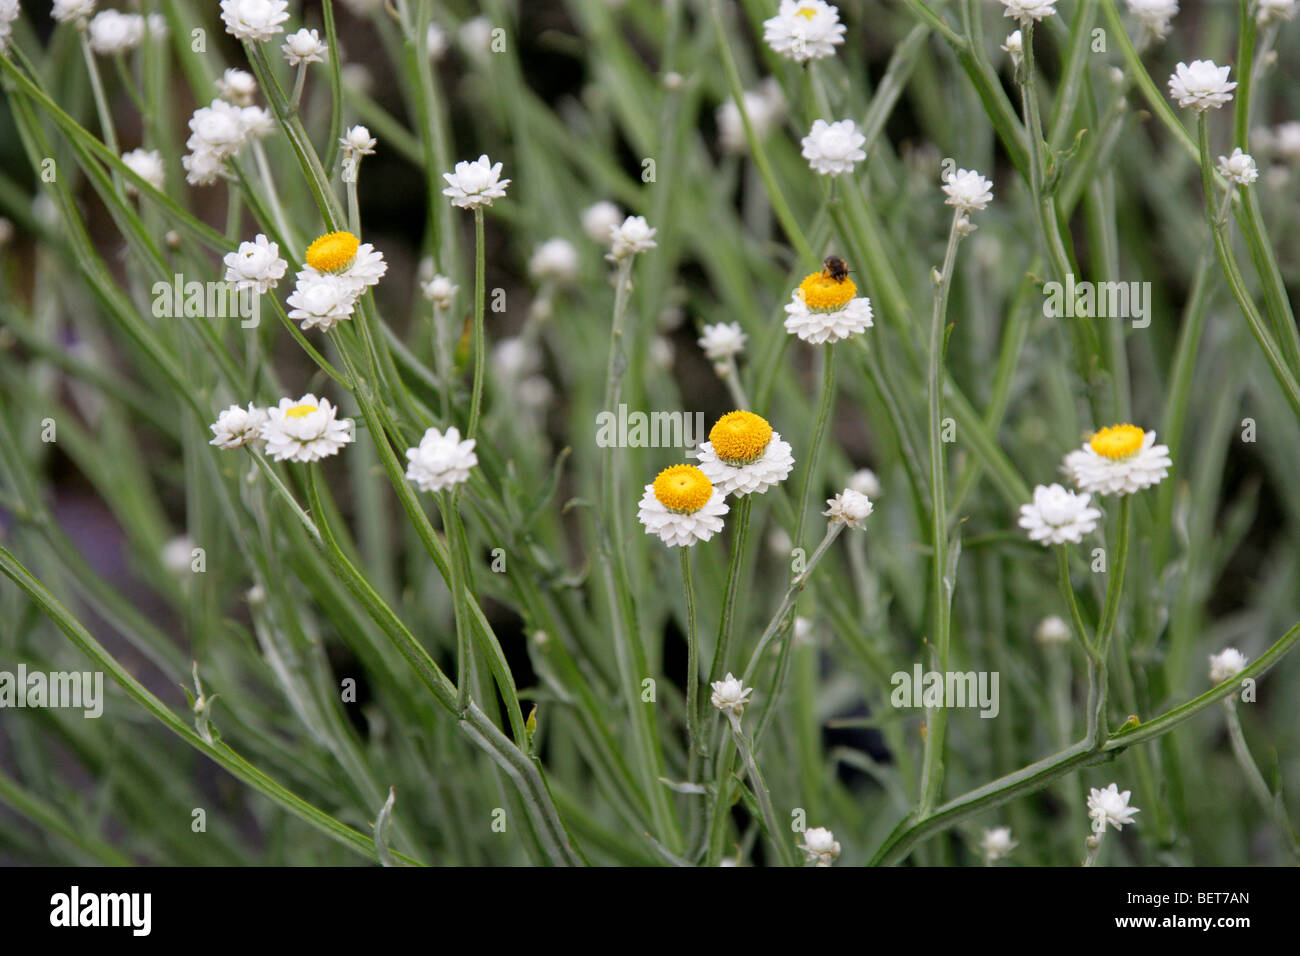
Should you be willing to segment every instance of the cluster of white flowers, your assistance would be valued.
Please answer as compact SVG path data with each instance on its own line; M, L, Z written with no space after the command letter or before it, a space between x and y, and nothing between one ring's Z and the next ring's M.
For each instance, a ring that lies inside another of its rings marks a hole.
M785 108L785 102L778 83L774 78L769 77L755 90L745 91L742 97L744 108L756 137L760 141L766 137L781 119ZM718 108L716 116L720 145L726 153L745 153L748 146L740 110L734 100L729 99Z
M466 482L471 469L477 465L478 461L474 448L476 443L474 439L462 440L459 430L451 426L444 432L430 426L423 435L419 445L405 451L408 462L406 477L417 484L421 491L436 492Z
M286 301L291 308L287 317L300 321L303 329L319 328L326 332L339 322L351 318L357 302L368 288L378 283L388 269L382 253L368 243L362 243L349 232L335 232L320 237L309 246L305 255L306 265L295 277L295 288Z
M139 14L121 12L113 8L98 12L89 22L88 31L89 44L94 52L104 55L119 54L139 46L147 34L156 40L166 35L166 21L160 14L150 14L147 18Z
M1211 108L1218 109L1232 100L1232 91L1238 84L1229 81L1230 66L1219 67L1211 60L1195 60L1190 64L1179 62L1168 82L1170 93L1182 108L1190 107L1199 113Z
M60 22L71 22L84 23L94 12L96 0L54 0L51 11L52 18Z
M240 40L247 42L260 42L268 40L283 31L282 23L288 19L287 0L220 0L221 16L228 32Z
M143 179L156 190L162 191L165 184L165 167L161 154L157 151L146 150L140 147L123 154L121 158L128 168ZM137 191L133 184L127 183L127 192L133 194Z
M839 175L852 172L856 163L865 159L866 153L862 148L866 141L865 136L859 132L853 120L848 119L830 123L822 119L816 119L808 135L801 140L803 158L808 160L812 169L821 175Z
M273 129L273 121L265 109L255 106L238 106L219 98L213 100L210 105L196 110L189 123L191 134L186 144L189 154L181 159L187 174L187 181L193 185L204 185L214 183L223 168L225 160L236 154L247 142L266 137Z
M1294 19L1300 6L1297 0L1258 0L1256 16L1257 22L1261 26Z
M462 161L457 163L453 172L442 174L449 186L443 190L443 195L449 197L454 206L467 209L474 209L491 205L495 199L504 198L510 179L501 179L502 163L492 164L488 156L484 154L476 161Z
M837 8L821 0L781 0L777 14L764 22L764 41L777 53L797 63L834 56L835 47L843 43L846 27L840 22Z
M12 34L12 23L19 17L20 10L18 0L0 0L0 53L5 52Z
M1102 513L1089 505L1092 495L1074 493L1055 483L1049 486L1037 485L1034 490L1032 502L1021 506L1020 527L1027 530L1031 540L1047 545L1081 542L1083 536L1093 532Z
M282 397L277 406L262 409L250 404L245 408L235 404L221 412L210 428L214 435L209 444L228 450L247 445L257 448L264 445L266 452L278 461L312 462L336 454L343 446L355 440L350 422L337 419L337 410L328 400L309 393L297 399Z

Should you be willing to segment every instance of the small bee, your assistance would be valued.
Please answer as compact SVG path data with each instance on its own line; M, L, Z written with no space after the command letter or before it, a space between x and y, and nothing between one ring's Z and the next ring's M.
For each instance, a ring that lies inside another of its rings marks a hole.
M832 255L827 257L824 261L824 265L823 276L839 283L844 282L848 277L850 271L847 266L846 262L840 257Z

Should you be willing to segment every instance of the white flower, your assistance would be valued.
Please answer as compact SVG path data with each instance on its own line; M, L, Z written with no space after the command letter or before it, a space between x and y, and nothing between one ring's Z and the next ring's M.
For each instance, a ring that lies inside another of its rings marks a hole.
M491 48L493 29L492 23L487 17L479 16L466 21L460 26L457 39L466 53L475 58L484 58L492 52Z
M741 497L753 493L763 493L789 476L794 464L790 446L762 417L747 411L734 411L721 417L710 431L710 440L701 443L695 453L700 468L716 488L727 494Z
M319 38L318 30L302 28L286 37L281 49L288 63L292 66L298 66L315 62L324 62L328 53L328 45Z
M783 325L788 332L811 344L839 341L862 332L873 325L873 313L870 300L865 297L854 297L839 308L827 310L810 309L801 290L796 289L790 302L784 308L787 314Z
M722 516L730 511L723 492L713 486L702 470L692 465L678 464L663 470L652 483L646 485L638 507L638 519L644 526L647 534L657 534L669 547L692 546L698 541L706 541L723 528Z
M1298 7L1297 0L1258 0L1258 5L1256 18L1259 25L1266 25L1272 22L1291 21L1296 15Z
M89 40L92 50L102 55L110 55L124 52L135 47L142 41L144 34L144 20L139 14L125 14L113 9L106 9L96 14L89 24Z
M698 343L708 359L714 362L724 362L742 353L747 337L738 323L704 324Z
M224 158L212 151L201 151L182 157L182 165L186 172L186 180L192 185L208 185L215 181L219 176L223 168Z
M625 218L623 213L615 203L602 200L586 208L581 215L582 228L587 235L595 241L605 244L610 243L613 232Z
M1195 60L1189 65L1183 62L1177 63L1175 73L1171 75L1168 84L1171 96L1177 101L1180 107L1191 107L1199 113L1211 108L1219 109L1233 98L1231 92L1238 84L1228 81L1230 66L1219 67L1211 60Z
M1089 815L1093 822L1093 829L1099 833L1103 831L1108 823L1118 830L1125 825L1134 824L1133 815L1141 811L1137 808L1129 806L1130 791L1119 792L1116 783L1112 783L1104 789L1091 788L1087 803Z
M56 21L65 22L76 20L86 20L94 13L95 5L95 0L54 0L51 15Z
M1155 444L1155 431L1143 431L1134 425L1116 425L1099 431L1080 449L1069 453L1064 460L1064 469L1080 489L1095 494L1130 494L1157 484L1166 476L1172 463L1167 446Z
M657 246L653 239L657 230L649 226L643 216L628 216L621 224L612 228L609 237L611 247L610 260L620 260L634 254L646 251Z
M443 177L450 186L442 191L457 207L468 209L491 205L494 200L505 196L507 187L512 180L500 178L502 163L492 164L487 155L483 154L474 162L464 161L458 162L453 173L444 173Z
M878 498L882 492L882 488L876 474L870 469L863 468L856 471L849 477L848 488L869 498Z
M820 0L781 0L777 14L764 22L764 41L777 53L796 62L833 56L836 46L843 43L846 27L840 23L837 8Z
M259 408L250 403L246 410L238 405L232 405L218 415L216 422L209 426L215 436L209 443L227 451L251 443L261 442L261 430L268 417L265 409Z
M1232 182L1239 185L1250 185L1258 180L1258 169L1252 156L1245 153L1238 146L1230 157L1220 156L1218 162L1218 169L1221 174Z
M857 129L852 119L829 123L822 119L816 119L808 135L802 139L802 154L815 172L825 175L836 175L851 173L856 163L865 159L866 154L862 147L867 139Z
M750 702L749 695L753 693L753 688L746 688L741 679L728 672L724 679L712 682L711 702L713 706L724 713L729 712L739 716L743 714L744 707Z
M216 88L221 99L240 107L246 107L251 105L257 92L257 84L253 75L243 70L235 68L228 68L216 82Z
M1171 21L1179 11L1178 0L1127 0L1128 9L1151 34L1163 40L1169 30Z
M164 39L167 35L167 23L165 17L160 14L150 13L143 18L145 30L149 38L155 40Z
M1062 644L1070 641L1072 634L1069 624L1062 618L1056 615L1051 615L1041 620L1034 631L1034 640L1038 643L1044 645Z
M251 42L264 41L283 31L282 24L288 17L286 0L221 0L221 16L229 33L241 40Z
M348 421L337 420L335 407L326 399L307 394L298 399L282 398L277 406L267 409L267 418L260 433L266 442L266 451L277 461L311 462L336 454L343 446L355 440Z
M514 380L533 373L537 370L539 358L536 347L528 343L520 336L512 336L501 340L493 347L491 358L491 365L495 376L505 380Z
M784 109L784 102L779 85L773 78L767 78L758 90L744 91L743 103L756 137L760 140L765 139L780 118ZM722 150L733 153L745 153L748 147L740 111L734 100L729 99L717 109L716 118Z
M944 203L952 206L963 214L968 216L971 212L984 210L993 197L991 189L993 183L975 171L960 168L954 173L949 173L945 178L945 184L942 188L947 197Z
M122 154L122 159L129 169L143 179L156 190L162 191L165 184L165 169L161 154L157 151L146 150L141 147ZM133 184L127 184L128 192L136 192Z
M1012 830L1008 827L997 827L984 830L980 846L986 860L991 863L1008 855L1019 843L1012 838Z
M226 254L222 259L226 267L225 280L236 283L239 289L256 289L258 293L264 293L276 287L287 271L288 263L279 256L278 244L269 241L265 235L259 233L253 241L241 242L237 250Z
M322 331L328 331L339 322L350 318L353 314L358 293L356 286L342 275L323 273L307 268L297 274L295 288L286 301L291 310L287 313L290 319L300 320L304 330L319 326Z
M806 862L814 863L819 867L829 867L840 854L841 850L840 842L835 841L833 832L825 828L818 827L806 831L803 844L798 844L799 849L803 850L807 858Z
M1248 664L1248 659L1236 649L1230 647L1215 655L1209 655L1209 678L1212 684L1219 684L1237 675Z
M240 107L219 98L213 100L209 106L197 109L188 124L192 132L185 146L192 152L181 160L187 172L187 180L192 184L206 184L214 181L221 169L225 159L235 154L249 138L265 136L274 126L266 110L254 106Z
M367 127L358 125L347 129L344 136L340 138L340 144L346 157L374 155L377 140L371 136Z
M999 0L1005 8L1004 17L1016 19L1024 23L1029 20L1040 21L1046 17L1056 15L1055 5L1058 0Z
M1291 121L1281 124L1274 130L1271 136L1267 136L1267 131L1262 131L1270 141L1273 148L1281 159L1294 164L1300 164L1300 121Z
M240 111L245 133L245 141L264 138L274 130L274 121L268 110L257 106L245 106Z
M194 544L193 539L187 535L181 535L172 538L166 542L161 552L160 559L164 568L173 575L182 575L193 572Z
M1019 68L1023 55L1023 45L1022 32L1017 29L1007 36L1006 41L1000 48L1010 56L1014 65Z
M850 488L847 488L833 498L827 500L828 510L821 513L829 518L828 524L833 525L837 522L841 522L848 528L863 529L865 520L872 513L874 506L868 497Z
M20 11L18 0L0 0L0 53L5 52L11 36L13 22L18 18Z
M652 340L650 348L650 357L653 364L658 368L665 371L671 370L675 356L675 351L672 341L665 336L659 335Z
M435 275L428 280L421 283L421 291L425 298L431 301L439 308L445 309L450 308L454 297L459 287L452 283L451 279L442 275Z
M440 60L445 54L450 44L446 32L436 23L430 22L426 36L426 47L428 55L434 61Z
M530 276L537 281L551 281L562 284L570 283L576 278L579 264L578 252L571 242L563 238L552 238L541 244L530 259L528 266Z
M1033 502L1020 506L1019 526L1027 531L1031 540L1047 545L1080 542L1083 536L1093 532L1102 513L1089 505L1091 494L1076 494L1055 483L1049 486L1038 485L1033 490Z
M408 462L406 477L417 484L421 491L435 492L466 482L471 469L477 465L478 461L474 448L476 443L474 439L462 440L458 429L450 426L444 434L439 429L431 427L423 435L419 445L406 451Z

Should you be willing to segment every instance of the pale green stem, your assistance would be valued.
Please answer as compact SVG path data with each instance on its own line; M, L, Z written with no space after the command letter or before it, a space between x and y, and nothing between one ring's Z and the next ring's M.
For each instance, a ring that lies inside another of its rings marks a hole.
M1247 784L1265 812L1271 817L1286 839L1290 853L1300 862L1300 839L1279 798L1273 794L1250 752L1243 733L1236 707L1236 697L1231 695L1223 700L1227 727L1234 755L1245 776Z
M739 717L729 711L725 713L729 722L736 748L744 764L766 829L777 853L777 857L783 865L792 865L791 848L784 836L785 832L775 814L768 789L754 758L752 750L744 735Z
M689 745L692 754L697 754L702 746L702 740L699 730L699 685L700 681L696 602L691 565L691 547L682 546L679 551L686 611L686 631L688 650L686 701L686 717Z
M475 303L473 333L474 362L471 405L466 437L471 440L476 434L480 416L485 373L485 345L484 322L485 298L485 258L484 215L482 206L474 208L475 224Z

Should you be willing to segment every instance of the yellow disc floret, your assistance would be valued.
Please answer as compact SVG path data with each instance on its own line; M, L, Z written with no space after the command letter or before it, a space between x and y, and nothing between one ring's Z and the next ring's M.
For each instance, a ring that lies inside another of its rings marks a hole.
M307 249L305 255L306 263L321 272L336 272L351 263L357 252L360 242L357 236L345 231L339 231L324 235L313 241Z
M734 465L747 464L761 458L771 439L774 430L763 417L748 411L733 411L721 417L710 431L709 440L714 451L721 460Z
M796 11L795 15L803 17L808 20L812 20L817 10L813 7L809 6L807 7L802 7Z
M304 418L317 411L317 406L306 404L300 404L287 409L285 413L285 418Z
M1094 434L1090 441L1091 448L1100 456L1113 460L1127 458L1136 452L1144 445L1145 433L1142 428L1131 424L1117 424L1100 430Z
M823 272L815 272L808 275L798 287L805 303L812 311L833 311L841 308L854 298L856 291L856 284L849 278L837 280L828 276Z
M678 464L665 469L659 473L653 484L654 494L658 501L670 510L680 513L689 513L697 511L709 501L713 492L712 483L698 467L685 464Z

